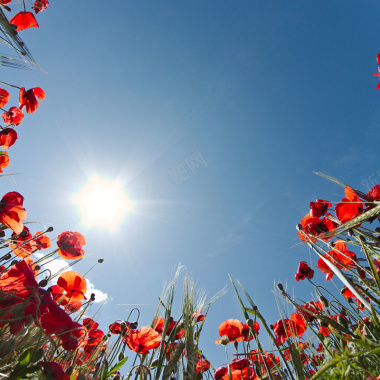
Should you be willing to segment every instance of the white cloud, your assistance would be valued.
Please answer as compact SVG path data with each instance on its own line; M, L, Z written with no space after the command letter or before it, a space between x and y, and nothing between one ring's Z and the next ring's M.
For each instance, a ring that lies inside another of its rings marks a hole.
M100 303L104 301L108 298L108 295L100 290L95 288L93 284L88 280L86 278L87 286L87 291L85 295L87 299L90 299L91 293L94 293L95 295L95 299L94 303Z

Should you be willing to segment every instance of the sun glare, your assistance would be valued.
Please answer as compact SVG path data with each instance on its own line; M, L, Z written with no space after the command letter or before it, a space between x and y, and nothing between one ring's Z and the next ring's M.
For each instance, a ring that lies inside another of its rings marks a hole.
M116 228L128 212L132 211L132 202L127 197L124 191L122 183L118 180L114 181L105 180L95 177L74 197L74 202L79 208L84 223L88 226L98 226L105 227L112 230Z

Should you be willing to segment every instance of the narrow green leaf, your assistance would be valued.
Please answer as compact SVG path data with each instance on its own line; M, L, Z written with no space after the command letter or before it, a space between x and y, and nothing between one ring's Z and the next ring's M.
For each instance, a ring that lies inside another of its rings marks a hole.
M117 371L125 364L128 359L128 355L127 357L125 357L121 360L113 367L111 369L109 373L111 374Z

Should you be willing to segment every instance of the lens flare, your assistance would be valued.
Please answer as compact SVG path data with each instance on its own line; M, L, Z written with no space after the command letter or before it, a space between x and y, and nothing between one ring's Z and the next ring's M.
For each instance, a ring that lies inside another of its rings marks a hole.
M132 211L132 202L125 193L123 184L119 180L112 181L101 179L97 177L93 177L90 181L78 194L74 196L73 202L78 206L82 217L83 223L88 226L94 226L105 227L111 230L117 228L120 223L128 212Z

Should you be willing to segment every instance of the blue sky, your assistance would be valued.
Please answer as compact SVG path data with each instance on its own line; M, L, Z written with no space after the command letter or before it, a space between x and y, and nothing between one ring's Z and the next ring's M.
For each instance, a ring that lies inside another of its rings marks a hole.
M338 202L343 196L342 189L315 175L312 171L323 171L361 190L380 182L380 164L378 159L379 117L377 81L373 74L377 69L376 55L380 50L377 32L380 4L374 1L281 1L126 1L52 2L49 9L37 16L41 28L20 33L45 73L2 69L10 83L28 88L41 86L48 94L36 113L27 117L18 129L19 139L9 152L12 161L6 172L21 174L3 181L3 192L16 190L24 195L29 220L54 226L57 234L64 230L79 231L86 237L88 258L77 266L83 273L101 256L106 261L87 275L97 288L111 295L111 300L99 318L105 326L126 316L127 304L148 304L154 306L141 306L142 324L149 324L164 280L170 278L178 263L184 264L196 281L212 295L228 283L228 273L242 282L271 324L279 318L272 294L274 282L281 281L306 301L310 299L311 287L293 280L300 260L317 261L305 245L293 246L299 242L295 226L308 211L308 203L318 198ZM136 212L127 216L118 231L85 227L71 198L95 174L103 178L123 180L128 195L136 202ZM243 318L230 286L229 292L210 309L201 348L215 367L225 362L223 348L214 345L219 324L229 318ZM324 274L316 273L319 282L324 282Z

